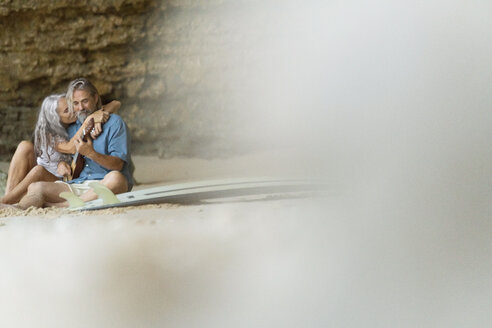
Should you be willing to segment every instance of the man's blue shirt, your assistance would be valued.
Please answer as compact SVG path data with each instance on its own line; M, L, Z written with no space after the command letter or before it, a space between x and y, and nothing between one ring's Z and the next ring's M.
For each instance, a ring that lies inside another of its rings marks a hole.
M125 162L123 168L120 172L127 178L130 191L134 183L131 174L132 169L131 166L132 164L130 150L130 137L128 129L121 117L115 114L111 114L109 119L102 127L102 132L97 138L93 140L93 147L95 151L101 154L114 156L120 158ZM85 165L79 177L70 181L70 183L81 183L86 180L102 180L106 174L112 171L105 168L89 158L84 157ZM67 128L69 138L72 138L82 125L78 120Z

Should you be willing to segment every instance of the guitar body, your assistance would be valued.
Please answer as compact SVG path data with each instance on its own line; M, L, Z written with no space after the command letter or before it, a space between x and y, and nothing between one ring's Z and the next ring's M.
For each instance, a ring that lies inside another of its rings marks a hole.
M77 152L74 156L71 165L71 177L68 179L71 180L79 177L82 170L83 170L85 162L84 159L83 155L82 155ZM88 122L86 127L83 131L82 135L82 139L85 143L87 140L87 138L90 138L90 131L93 129L94 125L94 119L91 118Z
M83 169L85 163L84 158L83 156L77 153L73 160L71 165L72 179L78 178L80 175L80 174Z

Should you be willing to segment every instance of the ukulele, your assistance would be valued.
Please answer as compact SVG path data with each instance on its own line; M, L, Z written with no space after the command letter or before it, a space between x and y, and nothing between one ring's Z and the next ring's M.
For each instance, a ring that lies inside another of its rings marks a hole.
M67 179L70 180L74 179L78 177L83 169L84 165L85 164L83 155L79 154L79 152L76 152L73 158L73 160L71 164L71 176ZM87 141L87 138L90 138L90 132L94 127L94 120L95 119L91 118L82 132L82 141L85 142Z

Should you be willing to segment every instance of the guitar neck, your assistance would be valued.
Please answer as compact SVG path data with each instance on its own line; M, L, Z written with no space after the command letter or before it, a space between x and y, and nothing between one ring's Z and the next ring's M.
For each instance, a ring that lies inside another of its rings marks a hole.
M77 152L74 155L72 162L71 167L72 178L77 178L82 170L84 165L84 163L83 156ZM87 142L87 139L90 138L90 131L93 129L94 125L94 121L92 118L88 123L85 129L82 130L82 134L81 138L83 142Z

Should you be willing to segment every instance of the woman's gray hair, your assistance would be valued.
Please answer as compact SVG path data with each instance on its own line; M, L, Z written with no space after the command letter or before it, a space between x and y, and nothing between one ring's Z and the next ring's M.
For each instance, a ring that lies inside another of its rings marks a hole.
M34 133L34 147L36 156L40 156L45 151L49 158L50 154L49 147L55 148L56 141L68 141L68 136L67 131L61 122L60 117L57 111L58 103L61 98L65 96L64 94L57 94L49 96L44 99L39 111L38 118Z
M84 90L89 92L93 96L97 96L97 100L96 109L97 110L102 108L102 102L98 92L96 88L88 79L84 78L78 78L70 82L67 92L66 96L67 100L68 108L71 113L74 113L73 104L73 94L75 90Z

